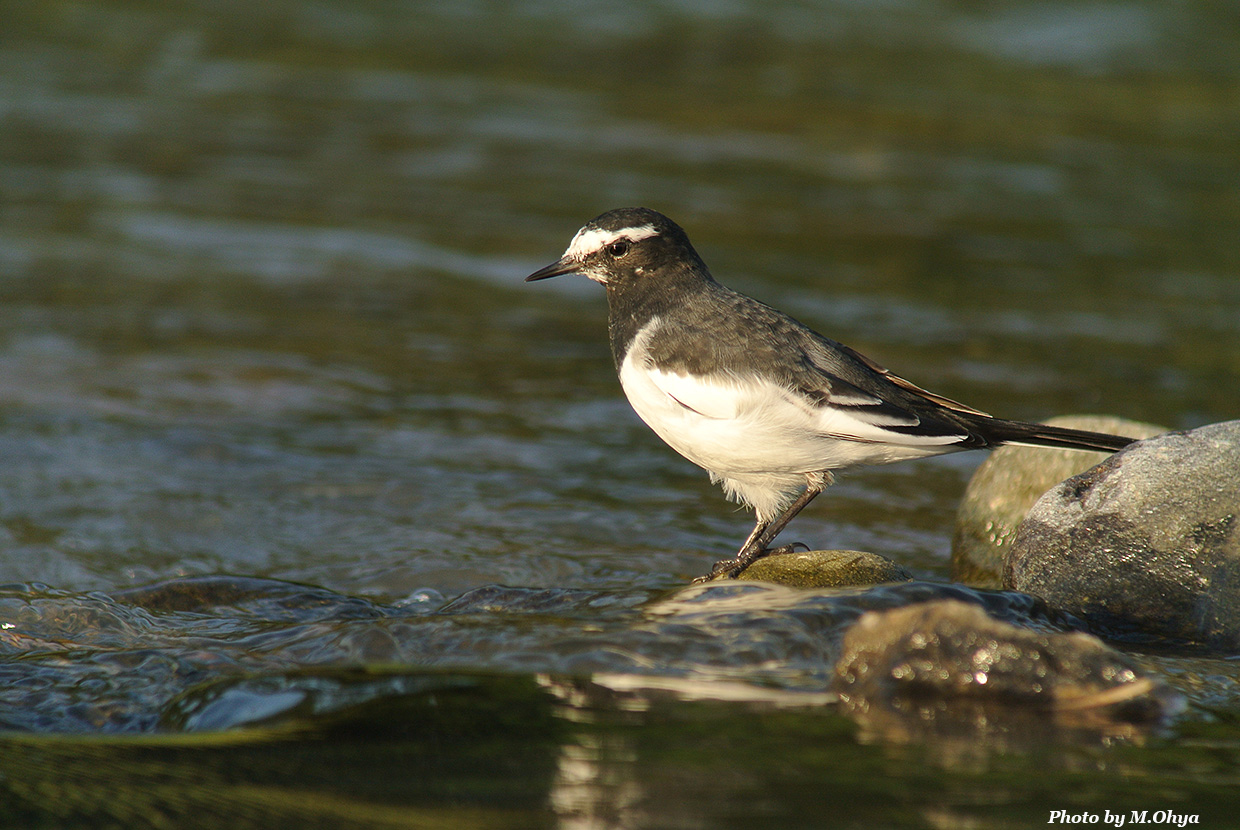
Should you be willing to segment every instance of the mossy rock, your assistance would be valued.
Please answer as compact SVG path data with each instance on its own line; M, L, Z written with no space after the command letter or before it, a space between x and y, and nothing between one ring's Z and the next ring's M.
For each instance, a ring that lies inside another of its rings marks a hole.
M892 560L874 553L848 550L816 550L772 555L756 561L738 575L736 579L763 581L795 587L811 588L857 586L912 579L910 574Z

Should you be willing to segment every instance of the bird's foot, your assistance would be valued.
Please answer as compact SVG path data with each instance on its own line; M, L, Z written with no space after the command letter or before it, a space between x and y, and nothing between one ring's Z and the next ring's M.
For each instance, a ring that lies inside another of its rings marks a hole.
M695 578L691 584L701 584L718 579L734 579L754 562L767 557L795 552L799 549L807 551L811 549L803 543L793 543L775 548L767 548L750 551L741 551L736 557L716 562L708 574Z

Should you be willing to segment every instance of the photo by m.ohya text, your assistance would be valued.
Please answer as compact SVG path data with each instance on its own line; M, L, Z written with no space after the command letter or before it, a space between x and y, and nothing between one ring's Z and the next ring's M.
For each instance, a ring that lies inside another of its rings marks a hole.
M1101 825L1113 827L1122 827L1126 825L1170 825L1181 827L1200 824L1200 815L1190 813L1180 813L1170 810L1148 810L1112 811L1108 809L1102 812L1073 812L1066 810L1051 810L1048 824L1079 825Z

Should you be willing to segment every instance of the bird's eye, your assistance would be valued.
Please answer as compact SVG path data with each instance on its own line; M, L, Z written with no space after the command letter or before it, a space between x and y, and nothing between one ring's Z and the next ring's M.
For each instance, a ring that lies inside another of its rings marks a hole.
M612 242L606 246L606 250L612 258L618 259L624 257L630 251L631 244L626 238Z

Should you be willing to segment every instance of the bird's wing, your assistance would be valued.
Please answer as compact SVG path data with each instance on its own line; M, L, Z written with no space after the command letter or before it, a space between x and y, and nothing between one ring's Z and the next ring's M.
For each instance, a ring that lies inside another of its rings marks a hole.
M990 418L990 414L973 408L951 399L925 389L899 376L892 373L885 367L863 354L849 347L837 344L841 350L896 386L904 390L945 408L961 413Z
M968 418L989 416L943 396L928 391L890 372L886 368L851 348L815 335L812 343L803 344L803 370L796 375L799 392L811 399L820 399L820 407L833 413L832 422L845 416L863 425L857 432L857 440L874 440L874 430L882 432L882 440L898 443L935 443L971 445L977 440L964 421Z
M931 393L891 373L881 365L850 348L824 337L784 314L735 292L720 290L714 298L718 306L705 322L697 316L676 320L675 325L653 324L642 332L639 347L655 357L645 366L656 389L685 408L712 419L728 419L785 401L789 426L848 440L918 445L933 444L972 446L976 441L966 422L986 415L945 397ZM806 410L806 418L795 418L792 409ZM765 417L782 418L771 409Z

